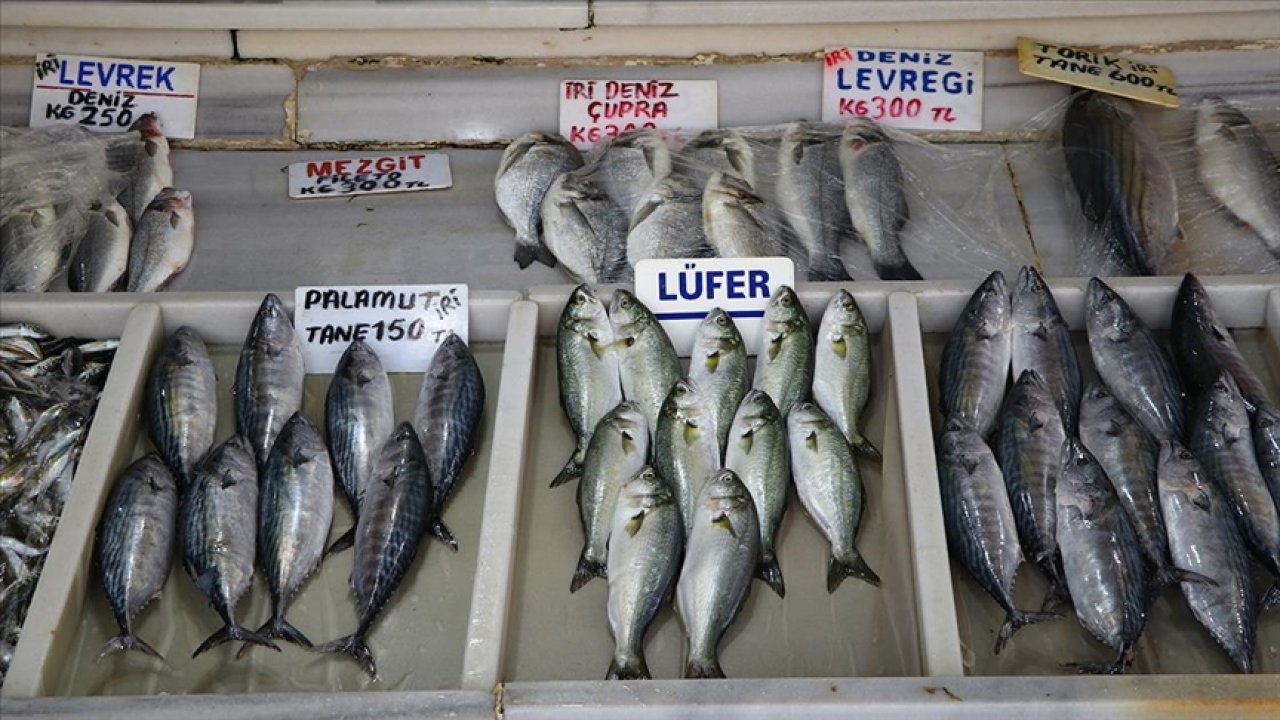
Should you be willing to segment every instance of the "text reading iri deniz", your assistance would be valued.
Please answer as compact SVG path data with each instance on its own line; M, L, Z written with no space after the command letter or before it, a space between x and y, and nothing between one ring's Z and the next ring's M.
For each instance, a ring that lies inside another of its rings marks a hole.
M560 132L578 148L588 148L603 140L608 140L626 132L641 128L698 131L718 126L718 85L714 80L671 81L649 80L564 80L560 87Z
M934 129L964 131L979 131L982 123L983 53L857 48L829 49L824 56L823 121L846 122L855 118L866 118L891 126L907 129Z
M41 53L36 56L29 123L33 127L61 124L75 124L97 132L124 132L142 115L149 112L155 112L167 137L187 139L194 137L199 74L199 64Z

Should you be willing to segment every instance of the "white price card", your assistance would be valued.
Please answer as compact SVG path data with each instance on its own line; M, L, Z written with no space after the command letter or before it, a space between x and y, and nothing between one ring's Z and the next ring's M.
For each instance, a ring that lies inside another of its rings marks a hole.
M718 127L718 82L713 80L596 80L563 80L560 87L560 133L581 149L589 148L598 143L639 128L697 131Z
M341 197L356 195L391 193L444 189L453 186L449 157L442 153L405 152L363 157L349 157L293 163L288 166L289 198Z
M29 125L35 127L63 124L75 124L97 132L124 132L142 115L152 111L157 114L166 138L194 139L200 66L192 63L70 55L46 52L36 55Z
M353 340L363 340L377 353L386 372L421 372L427 369L436 351L451 331L466 341L469 337L468 285L437 284L433 285L377 286L316 286L296 288L294 327L300 339L307 372L325 374L333 371L344 352Z
M856 118L866 118L882 124L903 129L973 131L982 130L983 104L983 53L927 50L910 50L843 47L827 50L824 55L822 120L827 122L844 123Z
M668 334L678 354L684 358L690 355L699 324L712 309L719 307L732 317L745 343L748 354L756 354L760 342L765 309L772 294L782 285L795 286L794 262L784 257L753 258L655 259L638 261L635 268L636 297L653 312Z

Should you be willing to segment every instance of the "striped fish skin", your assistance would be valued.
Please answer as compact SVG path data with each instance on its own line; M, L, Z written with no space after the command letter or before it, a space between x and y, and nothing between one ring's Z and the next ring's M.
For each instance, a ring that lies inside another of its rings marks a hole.
M1067 581L1079 621L1095 638L1116 652L1115 660L1102 663L1072 663L1067 666L1085 673L1120 674L1132 661L1133 647L1145 627L1147 598L1147 586L1136 536L1101 466L1077 439L1070 437L1063 447L1062 469L1057 492L1057 537Z
M557 367L561 405L576 437L575 451L552 483L553 488L580 476L591 435L602 417L623 400L619 366L620 351L614 346L614 331L603 304L590 285L582 284L573 290L560 317L557 335Z
M792 288L781 284L775 291L766 307L761 336L761 345L757 357L753 387L767 393L785 416L796 403L808 399L813 381L814 341L806 312Z
M851 294L841 289L830 300L820 323L815 344L812 389L814 400L834 421L848 440L854 451L863 456L875 459L880 458L880 452L861 432L859 424L870 395L871 373L869 332L865 319Z
M871 120L859 118L846 125L840 140L838 154L844 182L844 198L854 231L868 248L878 276L883 280L899 281L923 279L902 250L901 233L909 217L903 171L895 149L895 143L883 129Z
M1020 374L1001 420L998 455L1022 549L1045 574L1052 586L1045 605L1050 606L1057 598L1066 596L1067 590L1059 568L1056 534L1056 487L1061 468L1061 451L1067 435L1051 390L1036 370L1026 369Z
M1013 603L1013 586L1024 555L1017 537L1016 524L1002 473L994 455L980 434L963 422L951 421L939 442L939 474L945 529L951 555L960 562L979 584L1007 613L997 638L993 653L998 654L1016 631L1029 624L1059 618L1057 614L1033 613L1018 610Z
M1008 378L1012 352L1011 305L1004 276L999 270L988 276L971 297L953 329L943 352L940 376L941 410L946 419L967 424L985 438L992 433L1003 398Z
M623 483L610 524L608 554L609 592L607 610L611 631L615 641L615 652L605 679L646 679L650 677L643 648L646 631L667 597L680 567L684 542L683 523L674 495L652 468L646 466Z
M1253 673L1258 611L1248 558L1229 508L1192 453L1178 443L1163 442L1159 449L1158 484L1162 513L1168 529L1170 553L1178 566L1208 578L1214 582L1181 582L1181 590L1195 617L1224 649L1242 672Z
M1258 464L1274 500L1280 507L1280 409L1268 403L1262 403L1252 417L1254 446Z
M731 423L748 389L748 358L743 340L732 318L720 308L713 308L700 324L691 355L689 378L706 393L711 402L721 453L725 451Z
M288 606L305 581L318 567L324 551L333 517L334 481L330 455L316 426L300 414L295 414L285 425L270 453L262 477L258 500L257 560L272 601L272 616L257 632L264 637L284 639L309 648L312 642L284 619Z
M808 256L809 281L845 281L851 278L841 258L841 243L852 238L853 228L845 200L844 177L839 158L839 135L826 126L804 122L796 122L784 126L777 155L779 165L776 191L779 207Z
M614 513L623 484L645 466L649 448L649 427L637 403L627 401L621 403L603 418L592 437L578 490L577 500L585 538L584 546L570 589L575 592L593 577L606 576L608 546Z
M1280 164L1263 135L1240 110L1218 97L1211 96L1204 99L1198 109L1195 129L1197 166L1200 181L1212 196L1258 236L1273 255L1280 256Z
M355 633L318 647L320 652L347 654L372 678L377 679L376 662L364 641L378 615L404 578L415 558L422 539L436 510L433 505L434 491L428 474L426 458L413 425L405 421L399 425L381 448L372 480L366 490L357 527L351 585L355 594L359 620Z
M1014 378L1019 378L1026 369L1034 369L1047 384L1060 411L1063 423L1068 432L1075 433L1082 389L1081 371L1069 328L1060 313L1052 293L1037 270L1030 266L1023 266L1019 272L1017 284L1011 300L1012 324L1012 369Z
M332 453L334 472L354 516L358 518L362 498L382 445L391 434L395 426L393 399L389 379L376 353L362 340L354 340L341 357L330 382L326 399L326 425L328 441ZM341 549L354 540L354 527L344 541L334 547Z
M651 428L656 427L662 406L673 386L683 375L679 359L669 338L650 310L630 292L620 289L614 292L609 314L615 340L615 346L619 351L619 366L622 394L627 400L638 402Z
M415 411L414 422L426 460L428 474L434 489L433 505L438 515L443 513L444 504L462 475L463 466L474 451L485 404L485 390L482 374L465 341L451 332L438 349L423 379ZM437 516L432 531L456 551L456 542Z
M235 620L235 608L241 598L250 587L254 570L257 521L258 479L257 470L249 441L237 435L215 448L194 473L191 483L182 496L179 509L179 526L183 535L184 567L222 619L224 626L203 642L193 653L194 657L225 642L246 641L280 650L273 642L237 624Z
M684 519L686 534L691 532L702 488L721 465L719 438L712 401L702 389L686 377L676 383L665 401L653 432L654 469L671 485Z
M1280 510L1266 483L1256 455L1245 402L1230 372L1224 370L1215 383L1202 392L1193 410L1189 447L1225 498L1227 505L1231 508L1244 543L1254 556L1275 578L1280 579ZM1264 602L1264 610L1276 604L1280 589L1273 586Z
M1123 299L1101 280L1095 277L1090 280L1086 300L1086 322L1091 355L1098 375L1122 407L1155 438L1177 439L1182 437L1185 424L1182 384L1169 356L1148 328Z
M1189 395L1193 398L1215 381L1221 369L1229 369L1251 411L1259 405L1269 400L1267 391L1261 380L1243 358L1229 330L1218 318L1203 284L1193 274L1186 274L1175 300L1172 317L1172 336L1175 360L1180 371Z
M300 344L287 311L276 294L268 294L260 306L241 350L233 392L236 408L236 432L249 440L259 467L263 465L279 431L292 415L301 409L305 372Z
M754 506L748 490L731 470L720 469L706 484L699 496L693 530L688 536L687 550L676 588L677 608L689 642L684 678L724 678L718 655L719 643L746 600L759 554L759 529Z
M151 439L181 487L186 487L197 464L206 456L213 445L217 414L217 393L215 372L206 345L194 329L184 326L173 333L152 365L147 387L147 410Z
M132 624L135 617L151 602L159 597L169 574L173 554L178 502L177 486L172 475L158 455L153 453L131 464L118 479L100 517L96 538L95 567L121 633L109 641L98 656L99 660L114 652L132 649L160 658L160 654L134 634Z
M775 552L775 536L781 524L787 505L790 482L790 462L786 421L767 394L758 390L750 390L744 399L733 419L724 461L725 467L734 471L749 491L756 509L760 532L761 557L756 572L780 597L785 597L785 582Z

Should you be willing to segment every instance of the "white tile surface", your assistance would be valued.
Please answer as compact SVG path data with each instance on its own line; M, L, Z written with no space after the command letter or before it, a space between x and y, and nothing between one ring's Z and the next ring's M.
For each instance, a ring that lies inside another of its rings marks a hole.
M230 58L233 53L233 45L230 31L225 29L199 30L158 29L154 30L107 30L91 27L22 27L9 24L6 5L5 27L0 27L0 52L7 57L33 56L39 52L57 52L93 55L147 58L199 57Z

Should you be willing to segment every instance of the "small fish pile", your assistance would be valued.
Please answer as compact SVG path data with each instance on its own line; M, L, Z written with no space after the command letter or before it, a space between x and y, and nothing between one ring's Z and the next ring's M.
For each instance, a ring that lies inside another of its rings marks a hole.
M718 645L746 599L754 575L784 598L786 590L774 547L793 478L802 504L830 544L827 590L833 593L847 575L878 585L880 581L854 545L865 506L864 490L854 454L878 459L879 453L860 431L860 419L870 393L869 328L852 296L844 290L833 295L815 338L807 314L792 289L781 286L769 301L753 384L749 388L748 351L731 317L719 308L707 313L696 334L687 376L666 333L651 312L628 291L617 289L608 308L585 283L571 292L558 324L557 351L561 403L576 437L575 450L551 486L579 479L577 498L585 541L569 590L575 592L596 576L609 582L608 616L616 647L607 679L650 678L642 647L647 629L674 586L676 605L690 644L684 677L722 677Z
M106 644L98 659L121 650L135 650L160 658L159 653L132 632L135 618L163 589L178 544L184 568L219 616L223 626L195 649L194 657L226 642L241 642L240 658L255 644L279 651L278 639L312 649L312 641L286 618L288 606L325 557L333 517L335 485L341 488L356 517L356 525L342 534L327 552L356 548L351 580L360 621L355 633L319 647L319 651L349 655L374 679L378 669L364 638L411 566L422 537L432 531L456 550L456 542L441 520L442 509L474 448L484 402L483 379L465 343L451 333L441 345L425 375L413 422L395 425L390 382L375 352L359 339L348 346L332 376L325 404L327 444L318 427L302 414L305 371L299 342L287 311L275 295L265 296L241 348L233 391L237 432L216 447L217 383L208 348L189 326L174 331L155 360L148 380L146 405L152 442L156 450L128 467L118 479L99 524L94 563L121 633ZM235 610L260 570L270 597L271 615L255 632L240 624Z
M4 152L17 158L5 164L0 223L0 292L44 292L65 272L68 289L78 292L149 292L163 290L187 265L194 250L195 232L191 193L175 188L169 146L155 113L144 114L131 127L129 133L100 140L78 128L41 129L20 132ZM68 147L99 155L94 165ZM73 131L83 132L88 138L66 135Z
M30 323L7 323L0 326L0 686L12 660L26 614L70 488L83 444L118 344L116 340L89 340L55 337L45 329Z
M885 280L918 280L922 278L902 251L901 234L908 220L907 188L895 141L877 124L860 118L845 127L799 122L771 131L717 129L703 132L676 149L677 138L646 128L624 133L597 150L589 162L565 137L534 131L517 138L504 152L495 179L495 198L505 220L516 232L515 259L522 269L536 260L552 267L559 263L574 280L587 283L630 282L636 262L652 258L787 256L795 262L799 276L815 280L848 280L850 263L858 262L848 250L852 243L864 245L876 273ZM763 169L766 165L777 178L767 189Z
M977 288L960 316L944 349L939 385L940 407L947 422L939 441L939 472L947 536L952 554L1007 613L994 649L997 654L1020 627L1060 617L1056 609L1070 602L1082 626L1115 654L1109 661L1068 664L1081 672L1120 673L1133 661L1134 648L1145 627L1148 607L1165 587L1178 586L1194 614L1242 672L1253 672L1257 616L1280 603L1280 489L1275 405L1211 307L1207 291L1192 274L1185 277L1172 310L1172 355L1117 293L1096 277L1089 282L1085 313L1090 355L1099 378L1085 388L1069 330L1047 285L1033 268L1023 267L1011 297L998 270ZM1024 558L1032 561L1050 582L1050 593L1037 613L1013 606L1013 582ZM1249 555L1276 580L1261 598L1254 593ZM1015 382L1005 398L1012 366Z

